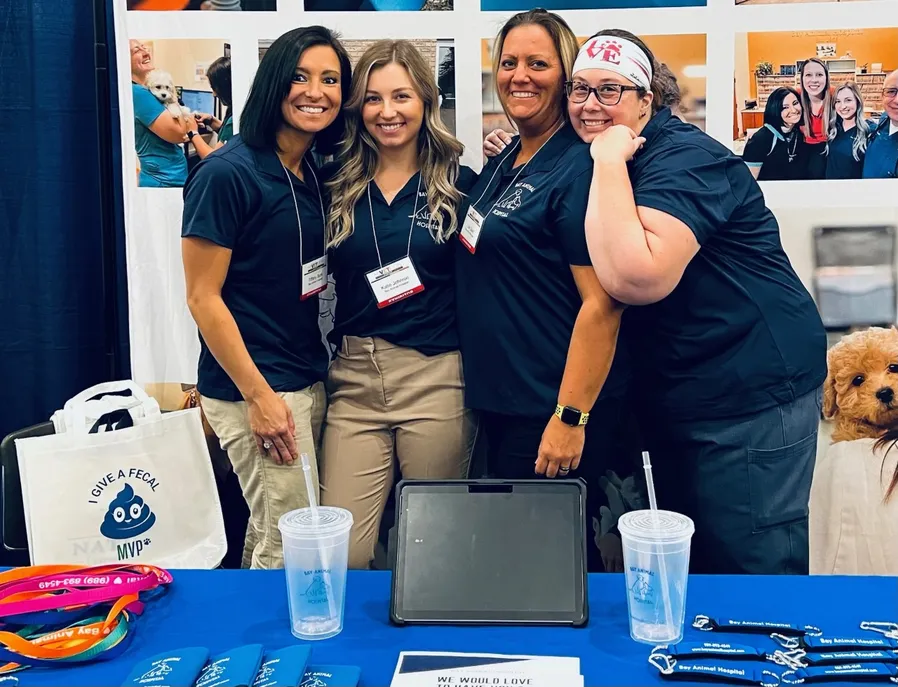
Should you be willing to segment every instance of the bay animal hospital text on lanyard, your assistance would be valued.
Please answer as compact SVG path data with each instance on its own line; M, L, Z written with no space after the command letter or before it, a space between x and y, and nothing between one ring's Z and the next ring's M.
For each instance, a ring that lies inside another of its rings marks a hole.
M302 229L299 209L290 173L282 163L283 168L288 181L295 210L299 234L301 273L301 300L305 300L323 291L327 286L327 257L326 252L320 257L312 260L307 263L303 262L303 242ZM326 247L326 218L324 212L322 196L318 179L310 165L309 169L315 182L320 204L324 238L324 244Z
M378 260L379 268L366 272L366 277L373 292L379 309L383 308L423 291L424 287L411 260L410 253L412 235L417 217L418 199L421 187L421 176L420 171L409 231L406 256L384 265L381 256L377 239L371 194L371 180L368 184L367 192L373 239Z
M470 253L474 254L486 219L499 204L514 185L526 167L539 153L542 149L564 125L563 121L540 146L531 158L525 162L510 183L499 196L485 216L476 211L476 204L480 202L489 190L496 175L511 153L515 151L520 143L520 139L506 154L498 164L479 199L470 205L459 238L462 243Z

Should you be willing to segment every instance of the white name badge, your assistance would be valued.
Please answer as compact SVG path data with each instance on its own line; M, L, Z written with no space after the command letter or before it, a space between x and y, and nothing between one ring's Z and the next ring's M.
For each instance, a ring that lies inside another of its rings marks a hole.
M323 256L302 265L301 300L305 300L323 291L327 286L327 255Z
M468 211L461 231L459 237L463 245L473 254L480 236L484 217L472 206Z
M366 274L379 308L383 308L421 292L424 288L409 256L388 264L381 269L372 270Z

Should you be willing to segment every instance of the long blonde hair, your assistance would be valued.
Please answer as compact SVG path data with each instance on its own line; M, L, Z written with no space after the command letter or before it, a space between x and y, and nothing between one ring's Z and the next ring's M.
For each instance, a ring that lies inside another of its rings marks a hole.
M850 81L836 87L832 100L832 110L828 133L828 141L834 140L840 131L842 118L836 111L836 106L839 94L843 90L850 90L856 102L855 125L854 139L852 145L852 153L854 160L859 162L865 153L867 146L867 139L870 128L864 115L864 100L859 87L855 82Z
M441 120L438 109L438 91L432 71L420 53L409 41L384 39L371 45L361 57L354 71L350 96L345 106L346 120L346 135L335 158L342 162L340 169L326 184L332 198L328 216L327 239L329 248L337 246L352 234L354 210L377 171L379 154L376 142L364 126L362 114L370 73L389 64L397 64L406 70L416 92L424 104L424 117L418 139L418 163L431 219L429 223L431 235L437 243L445 242L458 227L457 209L463 195L456 187L459 171L459 159L464 149L462 144L450 133Z

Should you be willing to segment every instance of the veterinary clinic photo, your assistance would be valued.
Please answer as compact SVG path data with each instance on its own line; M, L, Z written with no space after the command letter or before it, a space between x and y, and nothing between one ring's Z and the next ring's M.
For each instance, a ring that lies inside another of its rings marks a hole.
M0 173L0 559L0 687L737 687L898 685L898 0L81 0L12 0L3 41Z
M881 209L854 206L824 210L813 207L776 210L785 248L803 284L813 295L828 337L827 375L822 394L822 413L810 505L810 569L812 574L894 574L898 569L898 437L898 330L895 326L898 298L898 209Z
M189 172L197 162L218 147L224 145L233 134L233 122L231 110L231 69L229 45L219 40L190 39L132 40L130 44L131 54L131 72L138 187L182 187Z
M875 28L831 31L736 33L734 146L758 181L866 179L893 179L898 177L898 125L898 28Z

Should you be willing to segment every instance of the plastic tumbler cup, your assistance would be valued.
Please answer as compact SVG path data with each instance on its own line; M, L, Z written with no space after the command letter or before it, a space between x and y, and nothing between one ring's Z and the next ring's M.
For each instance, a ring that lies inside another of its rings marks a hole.
M618 524L622 542L631 637L636 641L656 645L678 643L683 637L685 609L691 542L694 531L694 522L683 514L662 510L639 510L626 513L620 517Z
M279 518L278 526L282 536L285 571L292 633L299 639L318 640L332 637L342 632L348 555L349 535L353 522L352 514L345 509L333 507L317 507L317 516L310 507L287 512Z

